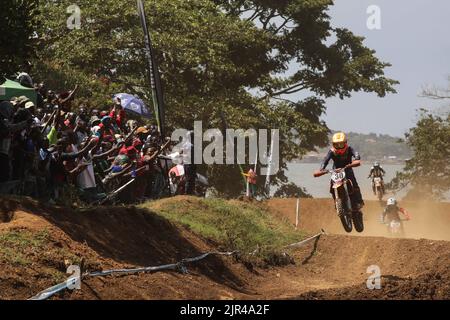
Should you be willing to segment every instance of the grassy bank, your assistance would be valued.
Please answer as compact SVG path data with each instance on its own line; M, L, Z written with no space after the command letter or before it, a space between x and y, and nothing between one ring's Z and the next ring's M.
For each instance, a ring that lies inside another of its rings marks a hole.
M301 240L303 235L297 231L286 221L282 221L274 217L263 207L256 204L237 201L229 201L221 199L205 199L186 197L181 197L154 202L149 202L142 205L176 224L182 225L205 238L210 239L217 243L222 250L237 250L242 253L253 252L258 247L255 256L261 258L266 262L272 264L282 264L286 262L283 253L282 246Z
M50 278L54 282L59 282L66 278L64 261L70 261L71 263L80 264L80 258L63 248L56 247L53 243L48 230L42 230L37 232L33 232L25 229L17 229L0 233L0 265L6 265L14 271L33 269L37 266L39 266L40 277L45 278Z

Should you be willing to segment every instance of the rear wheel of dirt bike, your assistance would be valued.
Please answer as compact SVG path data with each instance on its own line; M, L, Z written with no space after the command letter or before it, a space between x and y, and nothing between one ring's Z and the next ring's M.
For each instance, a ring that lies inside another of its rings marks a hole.
M350 216L345 208L341 199L336 199L336 208L340 218L342 224L346 232L350 233L351 232L353 227L352 224L352 220Z
M354 227L357 232L363 232L364 228L363 217L363 215L361 211L356 211L352 213L352 218Z
M377 190L377 199L380 201L382 201L383 193L380 187L378 187Z

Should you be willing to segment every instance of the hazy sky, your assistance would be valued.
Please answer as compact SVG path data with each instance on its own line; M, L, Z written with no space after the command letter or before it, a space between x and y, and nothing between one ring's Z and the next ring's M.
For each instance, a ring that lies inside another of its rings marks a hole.
M432 101L418 96L424 85L430 85L447 86L447 77L450 73L450 0L335 0L335 4L330 13L334 27L345 27L357 34L366 38L365 44L376 51L377 57L393 65L385 71L388 77L398 80L400 84L396 87L398 93L381 98L372 93L358 93L347 99L342 100L335 98L327 100L327 114L324 118L331 129L368 133L372 132L383 133L400 136L416 123L417 117L417 109L421 107L436 108L443 105L443 101ZM368 30L366 23L369 16L366 11L370 5L377 5L381 10L381 30Z

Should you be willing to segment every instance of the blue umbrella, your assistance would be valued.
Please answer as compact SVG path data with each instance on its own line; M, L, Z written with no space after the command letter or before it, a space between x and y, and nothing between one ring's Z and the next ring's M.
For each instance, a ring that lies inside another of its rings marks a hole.
M142 100L130 94L120 93L119 94L115 94L113 97L114 99L119 98L121 102L121 104L124 109L147 118L151 118L151 113Z

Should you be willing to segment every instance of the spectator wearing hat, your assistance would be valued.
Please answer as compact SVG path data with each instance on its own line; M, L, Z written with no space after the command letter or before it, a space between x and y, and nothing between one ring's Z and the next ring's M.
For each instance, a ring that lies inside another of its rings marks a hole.
M27 101L24 106L25 110L27 110L30 114L30 115L33 120L34 125L39 126L41 125L41 121L40 120L36 115L36 109L35 104L31 101Z
M138 127L138 122L136 120L132 120L132 119L126 122L127 131L130 132L134 130L134 129Z
M101 119L101 123L97 126L99 126L99 129L96 134L99 138L103 138L104 136L109 135L114 136L115 133L113 129L111 117L107 116L105 116Z
M139 150L141 150L143 145L145 144L149 131L146 127L140 127L135 131L135 135L136 135L133 140L133 146L137 148Z
M22 72L20 73L19 73L16 79L22 86L29 88L33 88L34 86L33 80L32 79L30 75L26 72Z
M89 123L92 128L96 126L99 126L101 122L101 119L96 115L92 115L94 116L91 116Z
M11 98L11 102L14 107L16 111L21 108L25 108L25 104L31 100L25 96L18 96L20 97L15 97Z

